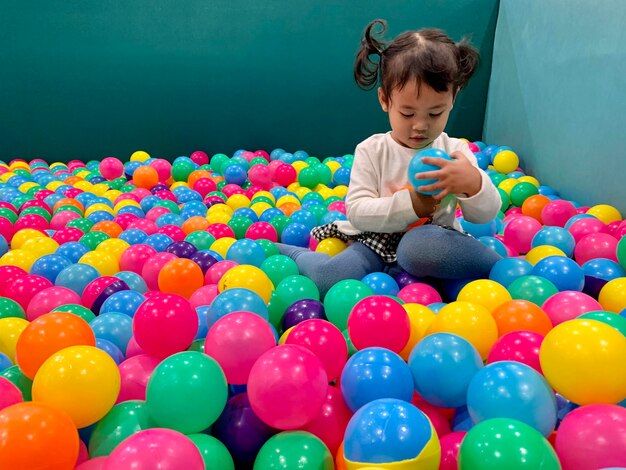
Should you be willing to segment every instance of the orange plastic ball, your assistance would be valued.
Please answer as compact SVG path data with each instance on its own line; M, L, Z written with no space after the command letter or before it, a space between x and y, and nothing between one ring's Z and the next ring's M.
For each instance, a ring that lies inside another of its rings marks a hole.
M187 181L189 187L193 187L193 186L199 179L204 178L209 178L210 180L211 174L206 170L196 170L189 174Z
M102 232L108 235L112 238L117 238L122 234L123 230L121 226L115 222L111 221L100 221L93 225L90 231L93 232L97 231Z
M180 258L171 260L165 264L159 273L158 278L159 289L164 292L177 294L189 299L194 292L204 285L204 276L200 267L194 261L184 258Z
M548 316L540 307L533 303L525 300L511 300L497 307L492 313L498 328L499 336L512 332L521 330L534 332L544 336L553 328L552 322Z
M523 203L521 208L524 215L531 217L542 223L541 213L545 205L546 205L551 201L548 197L541 195L534 195L527 198Z
M136 186L142 188L146 189L150 189L156 185L159 181L159 177L157 171L153 168L149 166L141 166L137 168L133 174L133 181Z
M182 229L187 236L191 233L199 231L204 231L208 228L210 224L206 218L201 216L193 216L186 220L182 225Z
M67 206L72 206L77 208L82 212L84 212L84 208L82 204L78 201L76 199L68 198L62 198L55 203L53 207L53 211L57 211L59 208Z

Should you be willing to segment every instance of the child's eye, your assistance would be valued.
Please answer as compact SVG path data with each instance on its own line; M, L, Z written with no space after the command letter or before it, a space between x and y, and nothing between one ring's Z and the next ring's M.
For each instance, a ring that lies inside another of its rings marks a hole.
M400 113L403 117L408 118L413 117L413 114L410 114Z
M436 113L430 113L430 116L433 117L437 117L442 115L443 114L443 110L442 112Z

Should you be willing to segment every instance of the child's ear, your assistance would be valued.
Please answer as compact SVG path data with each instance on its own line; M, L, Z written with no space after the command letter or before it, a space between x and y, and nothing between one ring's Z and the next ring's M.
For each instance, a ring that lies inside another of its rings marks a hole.
M380 86L377 91L378 91L378 97L381 107L384 112L388 112L388 101L386 96L382 88Z

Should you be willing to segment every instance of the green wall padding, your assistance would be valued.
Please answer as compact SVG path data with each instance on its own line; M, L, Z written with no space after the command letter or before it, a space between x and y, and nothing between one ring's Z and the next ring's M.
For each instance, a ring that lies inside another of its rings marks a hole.
M270 0L266 1L186 0L123 1L119 0L5 2L0 15L0 110L0 159L44 157L47 161L100 158L111 155L126 159L134 150L145 150L155 157L173 158L199 150L231 153L240 148L252 150L282 147L291 152L301 148L318 157L351 153L357 143L373 133L388 130L388 122L378 106L375 92L366 93L357 88L352 79L352 64L362 30L370 20L379 17L389 20L390 36L427 25L443 28L456 40L469 33L482 53L482 66L458 100L448 126L449 134L475 139L481 136L490 69L498 0L352 1Z
M585 205L612 204L626 217L626 161L624 147L626 127L626 4L623 0L607 0L591 3L585 0L502 0L497 25L492 71L484 133L485 141L500 145L509 145L519 152L529 173L538 177L541 183L556 188L562 197Z

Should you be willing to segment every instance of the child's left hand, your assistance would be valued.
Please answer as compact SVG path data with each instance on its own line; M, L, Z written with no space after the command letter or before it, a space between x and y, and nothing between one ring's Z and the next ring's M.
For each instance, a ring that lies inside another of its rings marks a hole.
M417 174L415 179L437 179L438 181L432 184L418 187L418 191L431 191L442 190L433 197L439 201L449 194L464 194L468 197L474 196L480 191L482 184L482 178L479 171L461 151L456 151L448 155L453 159L451 160L446 160L442 158L430 157L424 157L421 159L423 163L439 166L439 170Z

